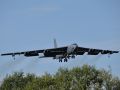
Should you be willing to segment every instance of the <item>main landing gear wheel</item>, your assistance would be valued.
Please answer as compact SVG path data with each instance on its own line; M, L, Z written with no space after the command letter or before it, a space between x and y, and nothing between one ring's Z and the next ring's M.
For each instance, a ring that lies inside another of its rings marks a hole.
M59 62L62 62L62 59L59 59Z
M64 60L64 62L67 62L68 61L66 57Z

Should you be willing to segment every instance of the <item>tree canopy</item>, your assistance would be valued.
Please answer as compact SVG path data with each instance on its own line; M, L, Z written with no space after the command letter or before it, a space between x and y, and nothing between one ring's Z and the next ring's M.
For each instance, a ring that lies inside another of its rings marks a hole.
M63 68L59 68L59 70L55 73L57 74L52 75L48 73L46 73L42 76L37 76L34 74L26 74L22 72L16 72L11 75L7 75L2 84L0 87L0 90L119 90L120 88L120 81L118 77L113 77L110 71L107 71L103 69L101 70L96 69L94 66L84 65L81 67L75 67L71 69Z

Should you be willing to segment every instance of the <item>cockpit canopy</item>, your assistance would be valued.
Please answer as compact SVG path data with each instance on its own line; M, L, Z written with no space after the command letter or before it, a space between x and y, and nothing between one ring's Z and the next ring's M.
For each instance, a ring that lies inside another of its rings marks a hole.
M79 46L75 43L71 44L74 45Z

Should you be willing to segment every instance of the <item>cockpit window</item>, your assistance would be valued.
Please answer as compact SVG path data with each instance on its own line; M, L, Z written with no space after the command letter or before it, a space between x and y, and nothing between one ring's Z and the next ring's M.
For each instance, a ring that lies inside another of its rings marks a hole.
M75 43L73 45L79 46Z

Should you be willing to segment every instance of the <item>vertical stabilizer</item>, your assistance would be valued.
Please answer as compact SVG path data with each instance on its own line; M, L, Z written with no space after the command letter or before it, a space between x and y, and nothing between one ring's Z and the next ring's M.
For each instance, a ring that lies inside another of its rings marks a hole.
M54 48L57 48L57 43L55 38L54 41Z

